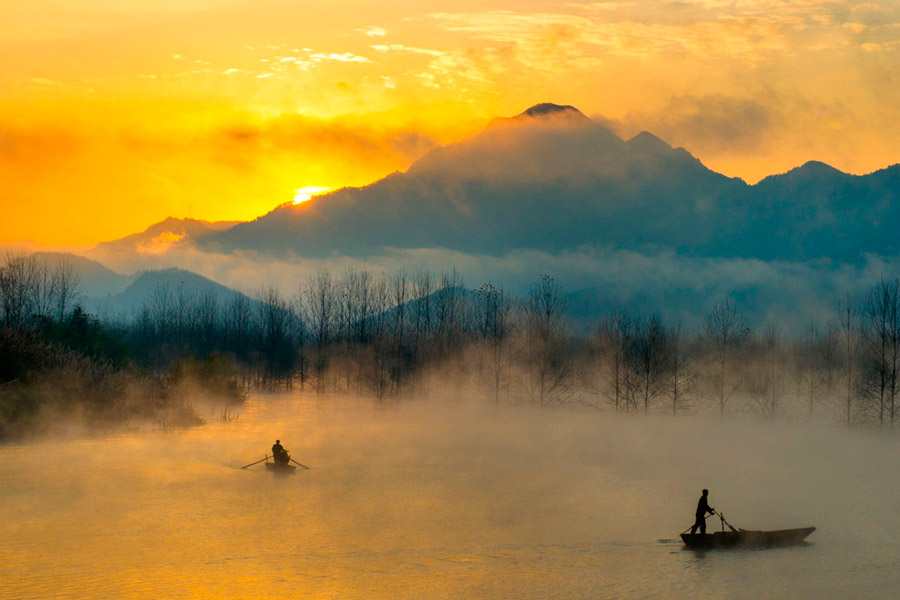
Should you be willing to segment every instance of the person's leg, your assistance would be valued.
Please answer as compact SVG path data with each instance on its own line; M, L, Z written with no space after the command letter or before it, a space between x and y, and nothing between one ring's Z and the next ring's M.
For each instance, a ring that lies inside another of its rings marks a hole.
M705 523L705 519L700 516L695 517L695 522L691 528L691 534L694 535L697 529L703 527Z

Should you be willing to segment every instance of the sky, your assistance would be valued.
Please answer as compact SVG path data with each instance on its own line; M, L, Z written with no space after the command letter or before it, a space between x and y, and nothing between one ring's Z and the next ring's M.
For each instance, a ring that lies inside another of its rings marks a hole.
M861 175L900 161L900 4L893 0L829 2L814 0L642 0L595 2L485 0L481 2L290 0L0 0L0 244L27 240L46 245L87 246L133 233L167 217L249 221L294 198L298 189L361 186L408 166L429 149L473 135L496 116L512 116L541 101L573 105L626 138L645 129L691 152L712 169L753 182L816 159Z

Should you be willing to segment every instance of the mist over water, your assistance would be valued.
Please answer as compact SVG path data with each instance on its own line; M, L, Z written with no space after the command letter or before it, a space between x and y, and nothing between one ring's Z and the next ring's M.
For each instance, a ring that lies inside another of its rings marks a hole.
M900 585L897 508L900 449L895 435L801 423L760 423L750 420L622 416L579 410L496 409L457 403L412 402L388 408L352 399L254 396L233 422L214 421L197 429L64 441L46 441L0 447L0 512L5 520L0 545L0 594L4 599L35 598L699 598L703 597L894 598ZM809 545L765 551L686 551L676 535L690 525L701 488L710 488L710 503L736 527L765 530L817 525ZM308 470L276 476L259 465L242 471L238 467L263 457L277 437Z

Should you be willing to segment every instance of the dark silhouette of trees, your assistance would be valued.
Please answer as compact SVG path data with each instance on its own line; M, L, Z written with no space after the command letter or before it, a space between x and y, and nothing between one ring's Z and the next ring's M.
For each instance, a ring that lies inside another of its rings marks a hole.
M47 407L75 401L103 419L126 419L135 414L153 415L163 423L192 422L186 390L237 402L250 388L270 392L311 389L320 395L355 393L386 402L438 393L451 397L483 397L495 405L505 402L542 407L569 403L620 412L677 414L684 411L753 412L765 418L832 417L850 426L871 423L889 427L896 421L900 348L900 283L890 278L841 301L831 321L810 324L799 331L770 321L759 335L752 335L742 309L732 297L717 302L696 329L666 323L660 315L627 312L624 306L582 330L568 318L565 291L551 276L543 275L522 298L488 282L471 291L454 269L435 275L424 270L386 274L351 268L338 277L324 269L298 282L290 298L274 286L263 286L252 296L215 290L193 291L182 283L161 283L149 292L141 308L119 321L101 320L81 307L79 281L70 263L47 266L27 256L8 254L0 264L0 342L0 428L31 421Z

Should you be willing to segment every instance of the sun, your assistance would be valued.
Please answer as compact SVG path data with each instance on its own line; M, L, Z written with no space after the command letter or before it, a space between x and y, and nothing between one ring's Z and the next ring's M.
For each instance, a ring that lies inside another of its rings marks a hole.
M304 186L306 187L297 188L294 193L295 193L293 201L294 205L309 201L314 196L331 190L333 188L320 186Z

